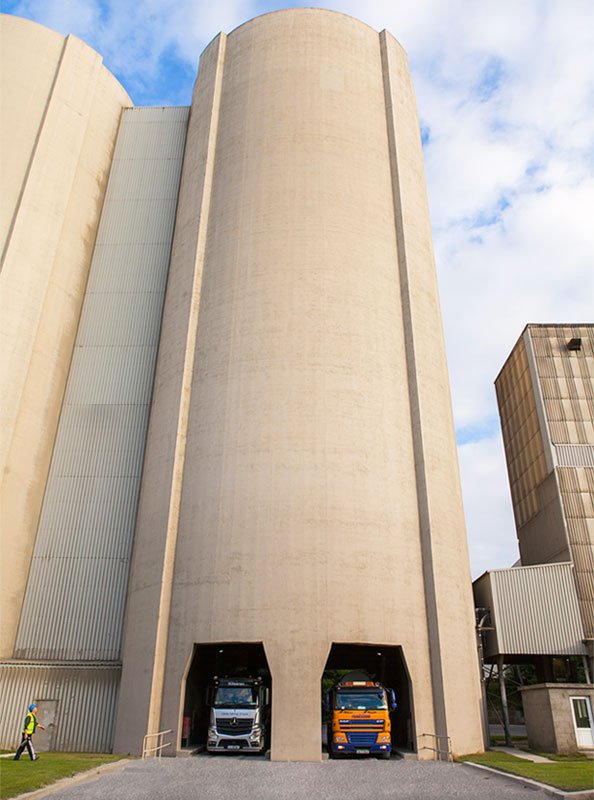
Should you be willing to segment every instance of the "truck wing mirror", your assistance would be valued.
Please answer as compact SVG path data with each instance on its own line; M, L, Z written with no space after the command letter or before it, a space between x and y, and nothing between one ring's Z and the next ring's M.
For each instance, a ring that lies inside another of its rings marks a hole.
M330 694L326 693L324 697L324 707L326 711L330 711Z
M213 705L214 693L214 687L209 687L206 689L205 696L205 702L207 706L211 706Z
M388 710L393 711L397 709L397 705L396 696L394 690L390 688L388 690L390 702L389 703L390 708Z

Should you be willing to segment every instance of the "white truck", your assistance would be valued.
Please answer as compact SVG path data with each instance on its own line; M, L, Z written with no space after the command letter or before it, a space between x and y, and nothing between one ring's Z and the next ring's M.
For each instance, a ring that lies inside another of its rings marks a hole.
M262 753L267 749L270 713L270 690L263 683L262 678L225 677L221 678L215 676L213 684L207 691L207 703L210 707L210 719L207 737L207 751L215 753L227 752Z

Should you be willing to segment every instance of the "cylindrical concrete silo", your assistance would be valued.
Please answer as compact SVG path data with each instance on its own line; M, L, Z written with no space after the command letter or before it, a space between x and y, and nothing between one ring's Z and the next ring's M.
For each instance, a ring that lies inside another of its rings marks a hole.
M0 528L2 532L0 566L3 611L0 622L0 658L12 658L15 639L60 412L122 109L133 104L124 89L103 65L101 56L73 35L65 37L31 21L8 15L0 15L0 93L3 101L0 128L0 376Z
M179 740L187 677L195 645L262 642L272 677L272 759L319 760L321 727L320 680L333 643L398 647L406 664L414 703L414 739L423 755L421 734L449 735L457 753L480 749L479 685L466 542L417 114L405 53L394 39L346 16L320 9L292 9L267 14L215 39L202 55L189 126L137 526L128 601L116 751L138 750L144 732L173 728Z

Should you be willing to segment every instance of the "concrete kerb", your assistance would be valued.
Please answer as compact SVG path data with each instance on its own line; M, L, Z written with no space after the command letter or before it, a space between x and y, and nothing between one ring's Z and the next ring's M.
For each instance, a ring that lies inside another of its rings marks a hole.
M570 792L566 792L555 787L530 779L505 772L483 765L470 762L461 762L463 766L471 767L472 768L482 770L517 783L521 783L530 787L541 790L558 800L594 800L594 790L585 790Z
M104 775L115 772L121 771L130 761L130 759L123 759L116 762L105 764L77 774L71 777L61 779L54 783L34 791L19 795L13 800L31 800L48 796L64 789L96 780Z

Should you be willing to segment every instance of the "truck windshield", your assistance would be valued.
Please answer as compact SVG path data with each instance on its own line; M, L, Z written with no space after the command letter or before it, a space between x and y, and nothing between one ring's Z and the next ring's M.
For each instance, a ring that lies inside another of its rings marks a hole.
M338 710L387 710L387 703L384 691L374 692L339 691L336 693L335 708Z
M214 707L255 707L257 704L257 691L248 687L218 687L216 693L214 703Z

